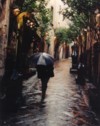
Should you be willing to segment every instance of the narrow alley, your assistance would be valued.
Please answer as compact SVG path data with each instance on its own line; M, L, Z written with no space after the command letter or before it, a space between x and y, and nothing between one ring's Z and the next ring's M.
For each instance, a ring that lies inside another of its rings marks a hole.
M30 78L26 81L24 81L23 86L23 94L25 98L26 102L24 104L17 112L18 113L14 113L9 116L8 117L3 126L100 126L95 114L89 107L86 101L85 101L81 91L79 87L80 86L76 84L74 75L70 74L69 70L71 66L70 59L66 59L68 60L57 61L55 64L55 76L52 78L50 80L48 84L47 94L44 103L40 103L41 95L41 90L40 92L41 87L40 80L37 79L37 75L34 76Z

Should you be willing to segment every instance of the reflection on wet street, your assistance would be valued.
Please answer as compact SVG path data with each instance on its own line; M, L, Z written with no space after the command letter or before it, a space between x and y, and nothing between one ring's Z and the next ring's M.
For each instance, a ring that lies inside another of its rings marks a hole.
M71 66L69 58L68 60L63 60L55 63L55 77L51 78L48 84L47 94L44 103L40 103L41 97L41 84L40 80L37 79L36 75L30 78L29 80L25 81L23 85L24 85L23 94L26 99L26 101L22 107L18 110L18 112L13 114L8 117L7 122L5 122L4 126L100 126L100 124L98 124L98 120L96 119L95 114L94 114L86 103L79 87L76 83L75 80L75 76L69 73L69 70Z

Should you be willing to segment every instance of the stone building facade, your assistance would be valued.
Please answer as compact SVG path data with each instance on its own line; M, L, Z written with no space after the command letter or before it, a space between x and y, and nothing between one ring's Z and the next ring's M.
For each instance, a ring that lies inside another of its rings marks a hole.
M68 28L70 23L72 23L66 18L65 20L61 12L65 11L64 10L67 6L68 5L64 5L64 3L60 0L49 0L47 7L47 8L51 8L52 14L52 23L53 27L52 28L50 32L49 30L50 42L50 54L54 56L54 48L55 34L54 32L56 28Z
M64 27L68 28L70 23L70 21L66 18L65 20L64 18L62 14L62 13L67 6L68 5L64 5L64 3L60 0L50 0L48 4L49 9L51 6L53 10L53 25L54 29L57 28L62 27L66 28Z

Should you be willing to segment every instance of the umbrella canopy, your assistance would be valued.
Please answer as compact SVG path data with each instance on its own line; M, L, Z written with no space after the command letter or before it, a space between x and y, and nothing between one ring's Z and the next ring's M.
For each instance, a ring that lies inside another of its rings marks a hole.
M31 56L30 58L30 62L32 65L32 63L36 65L44 65L42 66L53 65L54 64L54 60L52 56L49 54L44 52L42 53L41 51L40 53L36 53Z

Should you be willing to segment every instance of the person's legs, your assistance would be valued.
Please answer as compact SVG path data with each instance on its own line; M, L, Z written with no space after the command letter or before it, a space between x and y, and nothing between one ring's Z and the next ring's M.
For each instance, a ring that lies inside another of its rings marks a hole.
M49 78L41 78L42 84L42 100L46 99L45 98L45 96L47 88L47 84L49 80Z

